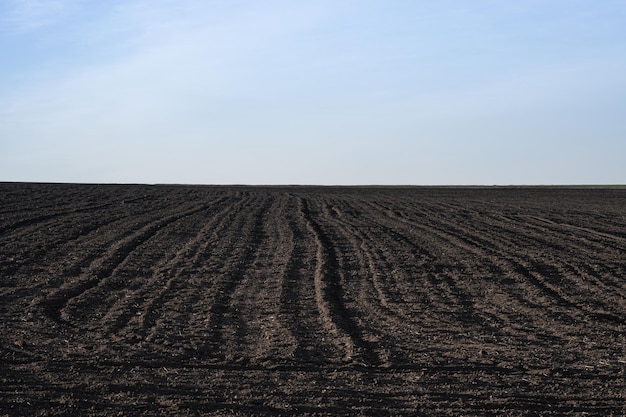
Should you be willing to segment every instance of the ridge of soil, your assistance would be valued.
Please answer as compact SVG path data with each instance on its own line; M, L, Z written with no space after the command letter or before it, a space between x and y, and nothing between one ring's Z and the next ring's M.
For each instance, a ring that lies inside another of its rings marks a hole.
M614 187L310 187L119 185L0 183L0 416L114 416L171 415L186 416L280 415L317 416L359 415L488 416L626 416L626 188Z

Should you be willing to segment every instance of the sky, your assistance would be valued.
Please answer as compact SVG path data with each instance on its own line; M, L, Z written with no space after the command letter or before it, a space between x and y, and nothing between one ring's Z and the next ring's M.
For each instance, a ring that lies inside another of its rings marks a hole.
M512 0L116 0L0 0L0 181L104 183L410 185L626 184L626 0Z

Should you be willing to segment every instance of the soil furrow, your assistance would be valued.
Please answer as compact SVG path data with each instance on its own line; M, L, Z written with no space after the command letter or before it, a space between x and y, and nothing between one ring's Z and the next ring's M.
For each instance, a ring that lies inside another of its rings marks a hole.
M317 247L317 255L315 271L315 295L321 320L328 332L333 335L336 342L344 352L344 360L348 362L354 362L369 366L377 366L381 364L381 360L375 352L370 343L364 340L362 335L363 331L359 329L351 313L347 308L344 300L345 296L342 285L343 273L338 260L338 256L332 242L314 217L307 200L304 200L302 205L303 215L307 221L309 231L314 235ZM320 218L320 213L316 213Z
M87 271L76 280L63 286L40 301L46 315L58 323L70 324L76 317L65 309L72 299L97 286L100 282L111 274L126 258L129 254L163 227L181 218L207 208L204 205L179 214L172 215L164 219L156 221L114 244L103 257L97 259L90 264Z
M248 330L239 334L237 344L239 358L254 363L268 363L274 365L272 358L281 358L284 364L294 364L294 353L298 348L298 341L289 326L285 326L285 318L281 316L281 300L287 266L293 254L293 240L286 227L286 212L290 196L280 195L273 198L270 207L263 209L266 213L260 235L262 238L255 249L254 259L243 273L241 283L233 293L231 309L237 312L240 330L245 325Z
M578 309L581 313L595 316L598 312L588 309L586 305L590 291L595 290L586 283L581 287L580 277L563 272L572 269L572 264L560 262L559 257L552 255L549 259L545 257L546 250L544 246L537 244L532 246L538 250L527 262L529 266L521 265L520 262L508 261L514 272L519 272L541 291L540 292L553 299L559 304L565 304L574 309ZM443 230L453 230L457 236L462 236L464 241L473 246L482 249L493 257L504 259L524 259L522 255L516 253L518 249L507 244L519 234L519 230L512 231L499 227L495 230L490 222L482 221L480 230L468 225L461 228L457 223L442 223L440 227ZM562 242L559 247L554 246L550 253L561 251ZM574 241L565 243L570 248L576 244ZM546 230L541 230L541 236L549 235ZM611 308L607 305L599 307L604 310ZM620 321L613 314L612 321ZM529 269L536 272L529 275ZM499 248L509 248L506 252ZM561 313L558 313L560 317L567 317ZM568 259L564 255L561 259ZM581 250L584 254L587 250ZM611 313L606 315L611 317Z
M287 214L286 221L291 239L292 248L283 273L280 302L280 316L284 326L289 329L295 340L296 345L293 353L293 357L296 363L314 366L343 361L344 352L337 351L337 347L328 336L327 329L319 319L319 308L316 300L314 264L316 265L318 253L315 238L310 232L309 224L304 215L304 199L290 195L290 209Z
M598 320L619 325L623 318L607 312L611 309L604 307L592 309L585 307L591 301L577 302L562 293L564 280L559 279L556 287L548 282L559 276L553 267L536 267L544 256L538 253L530 268L513 259L524 259L524 255L518 254L516 248L503 243L498 246L481 244L481 240L490 238L496 242L508 234L508 240L516 239L520 231L516 230L517 235L512 235L513 231L492 231L483 238L462 239L471 247L485 251L481 258L487 259L497 259L494 270L501 276L514 276L521 274L521 279L516 279L509 285L491 290L500 299L497 310L492 308L490 304L483 304L479 306L482 315L491 322L498 323L512 322L516 330L512 334L518 339L532 332L545 339L547 344L564 343L567 339L568 327L582 319L584 315L593 320ZM455 235L472 236L481 235L483 231L460 231L457 222L447 222L436 228L442 231L456 229ZM550 320L556 320L564 325L557 333L546 328L546 321L539 318L545 313ZM588 292L577 291L582 300ZM476 301L482 300L482 296L478 295L471 298ZM576 278L577 285L573 289L580 288L580 278ZM481 217L478 224L484 227L484 222ZM516 312L524 312L525 316L520 317ZM430 217L429 224L435 224L434 219ZM508 311L502 309L502 305L509 306ZM506 252L496 248L510 248ZM532 269L540 269L538 273L531 272ZM518 238L525 238L523 232ZM564 259L572 259L565 254ZM529 289L527 283L535 287ZM527 297L534 294L532 298Z
M552 306L551 302L542 298L537 299L542 306L527 303L528 290L514 291L512 298L509 292L515 288L510 285L499 285L504 277L520 273L519 264L509 262L513 254L498 252L494 254L491 247L481 245L478 240L466 237L466 232L460 230L455 222L446 226L436 220L438 216L430 213L427 224L419 223L410 219L406 214L401 217L388 211L388 218L406 228L433 253L439 253L441 259L423 267L432 307L442 306L442 313L458 325L460 329L466 327L468 323L480 324L482 333L490 339L504 332L517 339L525 336L528 332L522 327L503 327L495 323L508 322L522 311L528 313L526 325L533 327L534 318L539 314L547 313L555 319L569 321L568 316L562 311L545 311L545 305ZM541 281L532 281L543 294L544 288L539 285ZM479 281L463 278L469 276L477 277ZM493 309L491 305L499 305L498 309ZM448 306L456 306L455 310L450 310ZM478 264L483 267L477 269ZM480 343L484 343L483 337Z
M183 283L187 286L198 268L202 254L206 251L208 245L215 244L216 237L211 238L211 234L215 234L216 228L223 227L223 223L228 219L228 213L236 209L238 201L227 197L223 197L210 204L210 210L203 211L189 217L184 222L190 225L185 227L177 226L175 233L179 235L181 243L173 255L164 259L151 269L151 273L149 278L141 280L135 286L126 286L123 297L119 297L109 310L102 320L107 335L118 334L119 336L135 340L145 336L145 330L154 326L169 298L175 299L181 295L176 288ZM149 272L135 264L128 267L130 269L134 268L144 273ZM193 299L185 299L189 304L193 304ZM133 325L129 328L130 320L134 318ZM169 236L169 242L173 242Z
M241 284L246 272L252 265L264 238L263 228L268 210L272 203L272 198L255 197L254 201L249 204L249 209L238 213L245 221L240 232L235 235L238 240L237 247L237 255L232 254L226 265L227 274L224 279L220 280L217 289L209 307L206 327L209 332L207 343L204 347L202 354L216 357L221 361L241 361L246 359L238 354L244 333L247 328L247 323L243 322L233 302L233 297L236 290Z
M328 210L329 215L326 217L334 230L338 231L342 236L332 235L333 241L339 243L343 241L348 243L340 252L342 256L342 268L346 277L345 285L351 287L355 298L352 303L356 318L366 317L368 321L362 321L357 324L362 328L367 327L370 348L377 353L379 366L388 367L394 364L411 362L405 356L403 346L411 345L415 349L418 342L414 337L420 330L410 321L410 314L396 304L397 296L392 293L393 287L392 281L396 281L402 272L397 263L392 264L381 254L380 250L371 246L373 240L369 234L371 227L362 224L369 224L370 214L359 206L352 205L347 201L342 201L340 207L346 207L345 213L341 208L334 206ZM374 228L378 240L381 244L377 248L387 248L387 240L378 228ZM399 281L407 283L403 276Z
M239 196L232 199L232 203L215 220L214 226L208 229L199 249L191 259L181 259L180 266L166 265L152 276L156 283L156 294L152 291L148 291L134 324L137 329L133 334L147 342L146 349L158 351L178 346L188 356L214 356L218 354L206 348L208 339L213 338L214 328L206 329L215 300L222 290L223 281L228 275L233 263L239 261L243 248L233 236L245 234L247 214L254 204L255 199L248 196ZM181 336L183 332L188 339L185 343Z

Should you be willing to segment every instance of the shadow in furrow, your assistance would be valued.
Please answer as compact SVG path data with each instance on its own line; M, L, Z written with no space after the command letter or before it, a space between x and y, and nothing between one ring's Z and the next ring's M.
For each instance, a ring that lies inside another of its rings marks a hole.
M323 331L318 320L318 308L314 297L309 297L315 286L314 277L309 274L311 265L315 263L317 248L314 238L309 232L307 220L302 216L302 199L290 200L289 210L290 216L286 216L285 227L289 230L291 247L288 259L284 269L280 293L280 312L283 324L294 337L295 343L292 355L296 362L310 364L322 364L329 361L328 350L336 347L331 343L326 346Z
M303 199L301 207L311 233L315 236L317 247L317 265L315 271L315 287L316 299L321 318L326 328L337 340L337 344L342 346L345 352L345 360L354 363L362 362L365 366L380 366L383 362L376 354L373 346L362 338L361 331L351 317L351 314L346 307L343 300L343 289L341 285L341 271L332 242L319 225L314 219L307 201Z
M228 344L228 338L225 334L226 327L232 327L236 328L233 342L238 343L243 340L247 325L242 321L233 305L233 295L245 276L246 271L252 266L264 237L264 225L268 210L273 201L269 198L254 212L255 218L248 232L248 236L240 236L241 241L246 243L239 260L233 260L232 270L230 270L228 278L223 281L222 286L219 290L208 311L209 315L207 326L211 333L212 346L206 346L204 354L210 355L212 350L217 349L221 351L222 359L230 359L234 352L224 352L224 349L231 349L235 347Z
M140 316L142 324L141 328L132 330L135 335L145 337L146 331L154 326L166 307L168 297L176 299L175 284L185 280L186 267L190 262L192 268L198 267L198 259L207 246L213 243L212 239L207 236L210 232L215 232L217 221L225 222L228 218L225 214L234 209L231 199L225 197L212 202L212 211L202 214L211 219L198 230L196 235L188 239L180 248L172 259L166 259L156 266L151 278L132 294L125 297L124 301L105 317L106 334L118 333L127 327L133 317ZM189 304L193 304L192 299Z
M84 274L81 281L60 289L41 300L40 304L43 308L45 315L57 323L71 325L71 318L64 316L63 311L72 299L99 285L102 280L110 276L113 272L136 248L149 239L162 228L184 217L206 209L206 206L200 206L183 213L170 216L164 219L152 223L113 246L103 258L96 259L90 266L88 272Z

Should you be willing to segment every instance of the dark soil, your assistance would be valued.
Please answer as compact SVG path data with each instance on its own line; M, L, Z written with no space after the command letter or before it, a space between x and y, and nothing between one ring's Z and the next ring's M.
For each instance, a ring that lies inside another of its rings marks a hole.
M626 189L612 188L227 187L0 183L0 416L280 415L319 416L363 415L482 416L626 416Z

